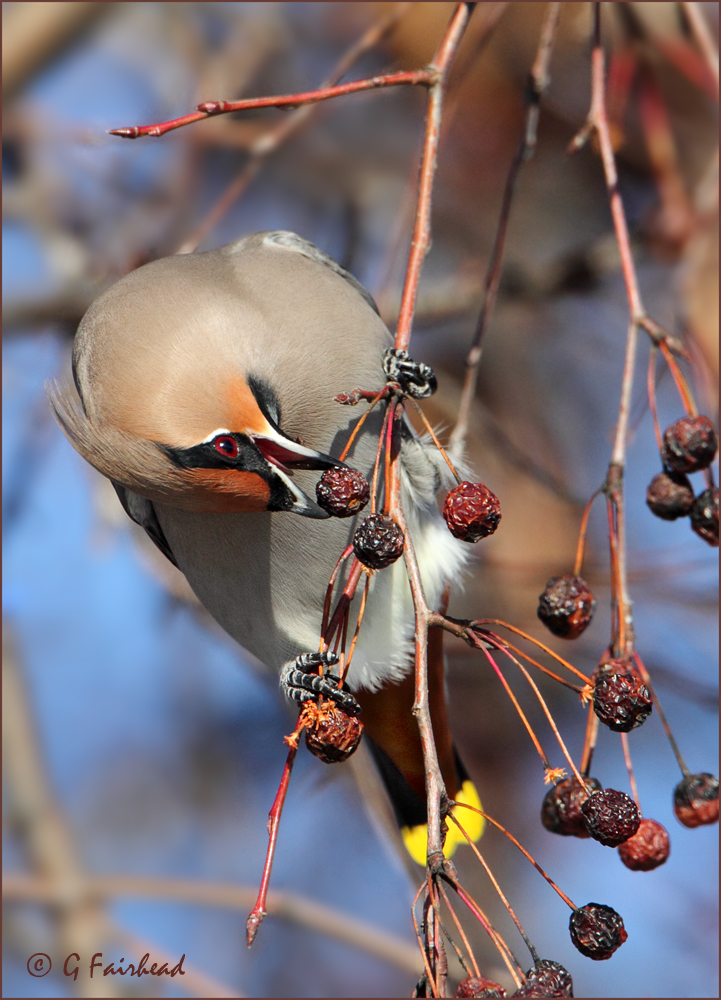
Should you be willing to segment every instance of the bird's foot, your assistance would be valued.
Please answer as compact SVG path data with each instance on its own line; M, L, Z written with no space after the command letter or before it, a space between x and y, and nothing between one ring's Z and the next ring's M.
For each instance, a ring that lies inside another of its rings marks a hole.
M302 704L308 701L318 701L320 696L332 701L348 715L353 716L359 715L361 710L360 704L348 690L339 688L340 678L330 673L325 674L317 672L319 667L330 667L338 662L338 655L328 652L302 654L286 664L281 673L280 684L288 697Z
M383 358L383 369L389 381L398 383L404 393L416 399L426 398L432 395L437 389L437 382L435 374L431 367L423 363L413 361L405 350L399 350L391 348L385 351Z

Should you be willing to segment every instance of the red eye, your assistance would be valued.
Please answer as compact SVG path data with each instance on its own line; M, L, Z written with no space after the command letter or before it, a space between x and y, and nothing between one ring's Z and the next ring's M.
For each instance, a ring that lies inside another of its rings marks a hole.
M214 439L214 447L224 457L233 459L238 456L238 446L236 441L231 435L221 435Z

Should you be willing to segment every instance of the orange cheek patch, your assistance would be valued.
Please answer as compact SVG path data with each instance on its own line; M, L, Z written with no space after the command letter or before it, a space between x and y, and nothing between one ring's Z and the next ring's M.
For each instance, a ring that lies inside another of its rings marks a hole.
M243 377L235 376L228 381L226 396L228 419L226 426L232 431L243 433L250 433L263 434L268 431L269 425L247 383Z
M266 511L270 500L270 488L263 478L255 473L221 469L194 469L186 471L188 486L188 496L192 501L192 509L199 512L222 513L245 513Z

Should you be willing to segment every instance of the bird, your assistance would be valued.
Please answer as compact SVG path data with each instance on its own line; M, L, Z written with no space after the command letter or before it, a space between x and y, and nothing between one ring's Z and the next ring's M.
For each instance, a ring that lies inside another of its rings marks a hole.
M354 390L379 391L387 384L382 361L398 352L370 294L353 275L308 241L289 231L256 233L221 248L157 259L125 275L97 298L80 322L73 345L73 384L49 384L48 395L57 421L78 453L113 484L126 513L186 577L201 604L229 635L279 676L285 693L298 701L317 696L321 617L328 580L359 519L333 518L312 499L319 472L344 465L337 459L359 420L358 410L334 401L339 392ZM403 559L371 575L366 611L342 693L331 677L320 692L359 706L372 753L389 794L408 851L421 865L426 863L425 770L416 720L412 717L414 613ZM437 607L445 586L458 581L467 563L467 547L449 534L435 499L449 472L434 445L418 435L404 415L400 456L401 497L428 604ZM480 809L480 799L450 735L441 630L431 629L429 645L429 695L439 762L449 797ZM372 474L383 417L379 407L368 415L345 461L366 475ZM463 809L462 823L473 841L482 834L481 814ZM463 837L450 822L444 850L449 857Z

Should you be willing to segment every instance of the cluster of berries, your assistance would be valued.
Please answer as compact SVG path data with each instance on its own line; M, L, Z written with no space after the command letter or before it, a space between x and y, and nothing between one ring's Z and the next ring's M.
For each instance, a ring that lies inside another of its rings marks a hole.
M447 494L443 514L450 531L455 537L468 542L475 542L493 533L501 520L500 504L497 497L481 483L462 482ZM374 570L385 568L397 560L403 553L404 541L402 530L391 517L383 514L370 514L354 532L353 547L355 555L364 566ZM317 503L332 516L343 518L354 516L365 508L370 498L370 487L364 476L358 471L348 468L334 468L325 472L316 486Z
M572 979L567 970L560 964L549 960L539 959L525 975L523 984L510 997L573 997ZM502 998L507 996L506 991L497 983L482 977L467 977L458 985L455 996L465 998Z
M696 496L687 475L710 467L718 447L718 439L714 426L708 417L700 415L680 419L665 430L661 454L664 470L653 478L647 489L646 500L648 506L655 515L665 520L675 520L689 515L692 529L708 544L717 547L719 543L719 506L718 489L713 485Z

